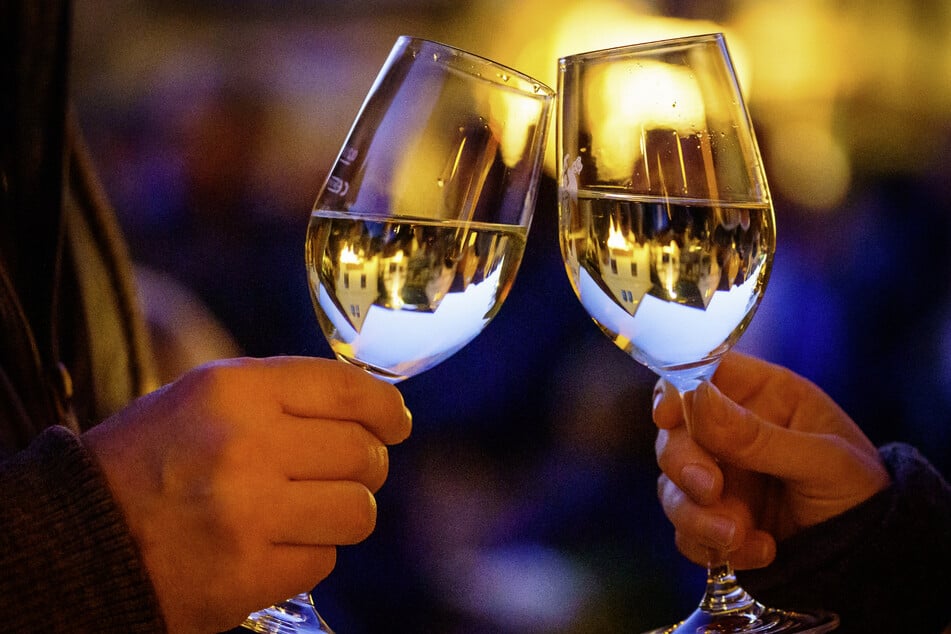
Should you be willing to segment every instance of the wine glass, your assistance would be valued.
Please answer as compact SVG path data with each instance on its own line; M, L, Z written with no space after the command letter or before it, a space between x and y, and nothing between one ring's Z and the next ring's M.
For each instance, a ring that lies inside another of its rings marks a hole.
M492 61L440 43L404 36L397 39L362 107L314 205L306 234L305 259L311 296L321 328L337 358L394 384L440 363L478 335L499 310L513 284L525 247L543 163L543 152L554 91L538 81ZM308 592L251 615L242 626L258 633L332 632L314 608Z
M559 171L559 232L561 249L572 288L596 324L620 348L685 393L712 377L720 359L748 327L767 285L775 248L775 218L759 151L723 35L709 34L577 54L559 60L557 143ZM792 612L764 607L741 588L724 553L711 552L705 593L697 609L683 622L653 633L825 632L837 627L838 617L826 612Z

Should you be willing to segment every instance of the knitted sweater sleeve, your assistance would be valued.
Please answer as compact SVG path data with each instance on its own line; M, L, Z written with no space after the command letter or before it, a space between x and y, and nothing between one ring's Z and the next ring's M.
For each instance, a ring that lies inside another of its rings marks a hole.
M0 491L4 492L0 506L0 612L6 632L57 632L148 633L166 631L155 595L131 535L100 471L75 435L60 426L45 430L27 449L0 463Z
M776 560L768 568L740 573L740 582L758 600L773 607L789 609L814 607L827 609L840 614L841 625L837 632L916 633L938 633L951 622L951 487L917 450L904 444L891 444L879 450L894 481L890 487L842 515L802 532L778 545Z

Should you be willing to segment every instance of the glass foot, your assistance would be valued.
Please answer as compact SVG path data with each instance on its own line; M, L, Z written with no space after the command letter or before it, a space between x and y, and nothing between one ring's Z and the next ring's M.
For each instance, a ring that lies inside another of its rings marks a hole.
M817 634L832 631L838 627L839 619L837 615L825 611L795 612L768 608L757 602L742 610L712 614L700 609L696 610L685 620L669 627L652 630L643 634Z
M243 629L262 634L335 634L317 612L308 594L303 594L265 609L251 614L242 624Z

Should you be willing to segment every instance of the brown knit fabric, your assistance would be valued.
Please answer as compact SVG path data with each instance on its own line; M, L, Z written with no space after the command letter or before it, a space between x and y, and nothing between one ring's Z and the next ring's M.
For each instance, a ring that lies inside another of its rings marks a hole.
M98 469L71 432L54 426L43 433L28 449L0 465L0 489L5 493L0 518L0 607L6 632L145 633L165 631L157 601L133 541Z

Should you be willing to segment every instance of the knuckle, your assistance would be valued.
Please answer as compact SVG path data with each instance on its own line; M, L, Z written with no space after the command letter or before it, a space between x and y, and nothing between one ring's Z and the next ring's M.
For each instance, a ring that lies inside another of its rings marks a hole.
M347 411L362 411L362 405L366 398L366 386L365 382L368 377L363 370L349 365L342 365L336 376L335 387L336 396L341 406Z
M662 510L667 518L675 525L681 524L684 513L684 503L685 497L678 487L668 478L664 476L663 480L659 482L658 491L658 495Z
M741 465L749 463L766 452L773 440L773 426L749 411L725 412L721 414L720 424L711 426L715 428L709 440L710 447L717 452L727 453L733 456L733 460Z
M368 480L367 485L373 493L378 490L387 479L389 470L389 464L388 451L385 445L380 444L370 447L370 454L368 474Z
M182 389L186 392L186 396L214 411L229 411L234 405L234 395L249 392L243 388L248 372L247 365L253 360L239 359L229 359L210 362L192 369L179 380Z
M203 393L214 394L221 391L222 387L226 382L226 377L233 374L234 366L230 363L222 361L217 361L201 365L195 368L185 375L186 379L190 381L193 388Z
M389 461L387 448L367 430L357 423L347 423L345 428L343 441L346 454L350 463L349 470L349 475L372 490L378 489L383 483L388 475Z

